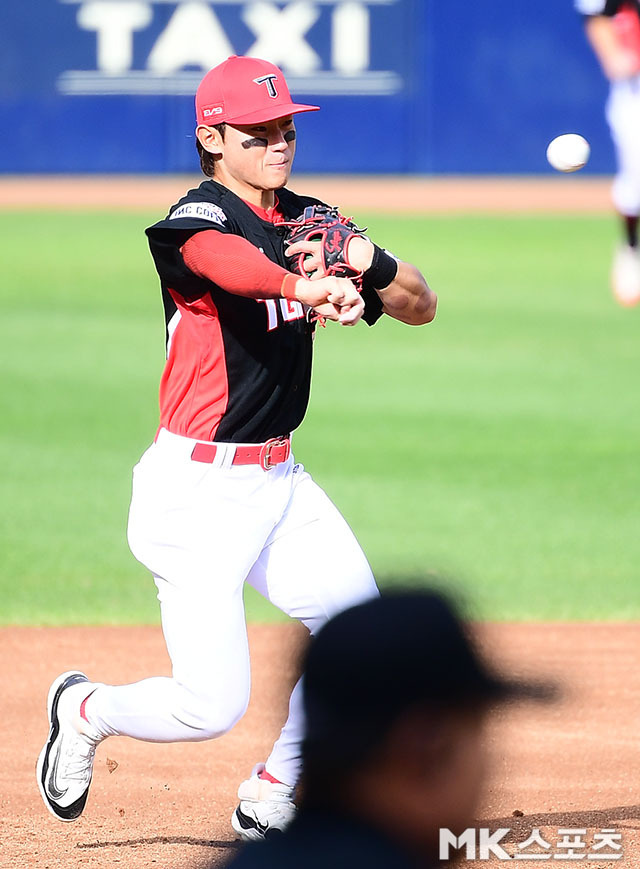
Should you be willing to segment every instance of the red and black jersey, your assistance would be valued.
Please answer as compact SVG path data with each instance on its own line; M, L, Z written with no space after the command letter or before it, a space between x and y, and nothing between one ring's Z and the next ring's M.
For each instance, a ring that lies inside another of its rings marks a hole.
M228 292L209 280L199 277L187 267L180 251L187 239L197 232L211 230L238 235L249 241L274 263L289 268L284 253L284 228L259 216L240 197L213 180L206 180L172 207L167 217L146 230L153 257L161 280L167 332L167 359L160 386L160 425L177 434L199 439L255 444L294 431L302 421L308 404L311 378L313 324L300 302L283 299L259 300ZM284 189L278 191L278 209L286 220L298 217L306 207L319 201ZM382 314L382 303L374 290L364 290L365 321L372 325Z

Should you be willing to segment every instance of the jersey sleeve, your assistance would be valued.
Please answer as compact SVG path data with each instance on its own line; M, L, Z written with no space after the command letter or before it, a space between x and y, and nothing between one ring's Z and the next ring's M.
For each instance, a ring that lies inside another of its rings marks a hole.
M207 291L207 282L188 268L180 250L190 237L199 232L211 230L226 234L234 231L233 221L217 203L201 199L193 199L188 196L171 208L166 218L145 230L151 251L159 276L165 284L174 288L187 298L197 298Z
M270 260L257 248L244 238L230 234L223 234L208 230L192 235L180 249L185 263L194 274L211 282L226 291L235 294L257 299L287 297L295 300L295 286L299 277Z

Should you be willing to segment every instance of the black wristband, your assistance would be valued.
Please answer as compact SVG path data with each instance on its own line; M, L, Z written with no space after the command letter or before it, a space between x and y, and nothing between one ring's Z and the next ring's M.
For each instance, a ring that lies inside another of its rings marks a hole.
M372 288L376 290L382 290L388 287L396 277L398 269L398 262L384 250L378 246L374 244L374 252L371 265L364 273L363 278L364 286Z

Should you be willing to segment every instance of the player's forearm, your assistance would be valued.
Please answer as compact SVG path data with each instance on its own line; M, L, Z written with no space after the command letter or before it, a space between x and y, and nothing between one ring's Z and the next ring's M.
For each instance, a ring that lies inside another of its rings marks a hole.
M419 270L411 264L399 261L397 273L395 278L388 287L376 290L382 300L384 313L400 321L410 325L422 325L431 322L435 317L437 305L437 296L430 288Z
M261 299L285 297L291 299L296 299L295 288L297 277L269 259L247 240L239 236L224 234L214 230L205 230L194 235L182 246L181 252L186 265L195 274L216 284L227 292L252 298Z
M424 277L416 267L408 263L398 260L386 251L362 236L356 236L348 244L349 263L363 272L363 286L373 288L379 295L383 302L383 310L387 315L410 325L421 325L431 322L435 317L437 302L437 297L430 289Z
M629 77L637 72L637 65L634 57L621 45L611 17L596 15L585 18L585 30L587 38L599 62L604 73L609 80L615 80Z

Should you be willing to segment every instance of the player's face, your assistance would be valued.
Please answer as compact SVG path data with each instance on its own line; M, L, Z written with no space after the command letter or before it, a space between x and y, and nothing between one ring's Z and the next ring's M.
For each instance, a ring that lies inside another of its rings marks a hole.
M296 133L293 118L289 116L255 125L227 125L221 151L223 156L216 166L216 179L241 195L254 191L273 191L285 185L289 177L295 151L295 141ZM245 198L253 198L245 194Z

